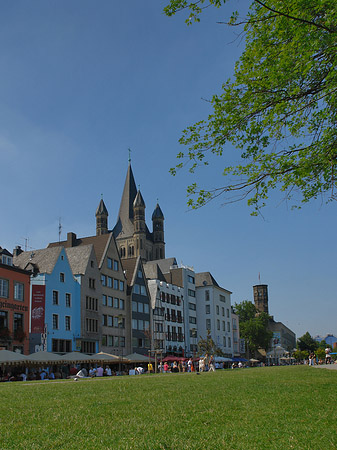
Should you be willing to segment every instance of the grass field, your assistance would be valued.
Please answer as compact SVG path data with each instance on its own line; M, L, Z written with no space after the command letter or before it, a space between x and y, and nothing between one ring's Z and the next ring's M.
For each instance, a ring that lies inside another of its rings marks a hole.
M0 450L21 450L60 449L64 450L139 449L205 449L262 450L287 449L337 450L337 371L332 371L300 366L229 370L199 374L167 374L82 380L32 382L0 383Z

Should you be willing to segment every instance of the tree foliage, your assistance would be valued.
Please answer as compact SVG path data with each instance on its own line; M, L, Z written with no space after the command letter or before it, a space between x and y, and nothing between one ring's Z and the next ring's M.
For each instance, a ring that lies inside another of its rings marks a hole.
M251 353L255 353L260 348L267 350L269 347L272 336L272 332L268 330L268 323L270 319L269 315L263 312L259 313L252 302L248 301L244 301L239 304L235 304L234 309L235 313L239 316L240 337L245 339L246 343Z
M217 347L213 339L212 339L210 330L207 330L207 335L205 339L201 337L200 338L198 342L198 354L201 355L207 355L205 354L211 355L222 356L222 352L220 348Z
M313 339L309 332L306 332L302 337L298 338L297 343L297 348L301 351L307 350L310 352L314 352L319 346L318 342Z
M177 154L181 162L170 171L174 174L188 162L193 173L198 166L208 164L207 157L209 152L221 156L230 143L240 151L241 163L224 168L223 173L226 180L223 186L212 189L202 189L195 182L188 187L189 205L196 209L218 196L224 197L225 203L246 199L256 215L265 204L271 189L277 188L281 190L285 199L294 199L294 207L299 207L299 198L303 203L321 196L327 201L336 200L337 134L336 128L337 118L337 9L335 0L252 0L248 15L241 21L237 12L226 22L231 26L242 26L246 44L244 52L236 63L234 77L223 84L221 93L213 96L210 101L213 111L208 118L186 128L180 140L188 149ZM181 10L188 10L187 24L198 22L202 11L210 6L221 8L226 0L201 0L193 2L185 0L171 0L164 12L170 16Z

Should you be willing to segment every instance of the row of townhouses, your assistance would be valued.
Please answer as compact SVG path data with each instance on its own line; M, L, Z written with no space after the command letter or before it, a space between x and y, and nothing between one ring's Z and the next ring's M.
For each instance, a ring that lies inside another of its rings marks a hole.
M94 353L101 351L121 356L136 352L145 355L155 351L164 355L191 356L197 351L199 339L204 338L210 333L217 347L228 357L239 356L239 340L238 318L231 308L231 292L220 286L209 272L196 273L192 267L177 264L176 258L165 258L164 216L158 203L152 213L152 231L147 227L145 219L145 203L141 193L136 187L132 169L129 163L117 221L113 229L108 228L108 212L102 198L96 211L96 235L79 238L75 233L69 232L65 241L50 243L47 248L31 251L23 251L18 245L12 253L0 247L0 348L19 351L26 354L41 350L60 352L81 351L85 353Z

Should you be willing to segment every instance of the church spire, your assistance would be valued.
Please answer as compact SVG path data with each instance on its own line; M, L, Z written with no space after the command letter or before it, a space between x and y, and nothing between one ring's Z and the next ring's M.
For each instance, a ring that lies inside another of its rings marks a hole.
M108 233L108 211L104 203L103 198L101 198L99 205L96 211L96 236Z

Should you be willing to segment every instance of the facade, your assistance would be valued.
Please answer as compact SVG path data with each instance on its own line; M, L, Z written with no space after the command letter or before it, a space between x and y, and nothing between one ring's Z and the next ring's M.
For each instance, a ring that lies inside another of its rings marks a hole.
M131 163L129 163L119 211L116 223L112 231L116 241L122 260L133 258L140 256L144 261L160 259L165 257L164 226L164 216L158 203L155 208L152 215L152 232L150 232L146 224L145 213L146 206L140 190L137 190L131 166ZM96 212L96 235L100 235L109 233L108 226L108 212L102 198Z
M80 285L73 275L64 246L26 252L18 252L14 257L14 262L18 267L31 271L31 313L30 336L30 352L44 350L63 353L79 350L78 345L81 333L80 308Z
M231 307L232 324L233 338L233 354L235 357L240 356L240 355L245 353L245 348L243 347L242 349L242 341L244 340L240 340L239 323L239 317L238 315L234 313L233 307Z
M93 244L75 247L66 248L66 252L73 274L80 285L81 291L80 321L81 327L80 339L76 345L76 349L80 349L82 353L95 353L100 352L102 331L102 290L100 282L100 275Z
M165 278L156 262L149 262L144 265L151 298L152 313L153 345L154 350L160 350L166 355L185 356L184 318L184 313L183 290L180 286L168 283Z
M223 353L227 357L232 357L234 353L234 349L233 345L234 341L233 336L231 300L231 292L219 286L217 282L209 272L196 273L197 318L198 324L198 332L201 338L205 339L209 332L215 344Z
M0 248L0 349L5 349L19 352L25 354L29 354L29 344L30 296L30 273L13 265L13 255L5 249Z
M96 308L96 298L101 304L97 311L91 309L92 313L97 313L101 312L101 326L98 326L98 334L101 329L101 342L99 348L101 351L118 355L128 354L131 347L130 333L127 329L127 324L130 319L130 308L127 302L126 285L126 280L119 256L118 250L112 233L108 232L94 236L81 238L77 238L76 233L68 233L67 240L62 242L49 244L49 248L57 247L60 245L69 248L80 248L84 246L92 245L96 258L98 266L98 272L93 271L91 278L88 274L87 285L89 291L88 296L94 299Z
M264 285L261 284L253 286L254 303L256 308L259 312L264 312L268 314L269 314L268 301L268 285Z
M152 316L150 296L141 258L139 255L137 258L128 258L123 261L123 266L127 281L128 304L131 305L131 319L128 328L130 330L131 344L131 353L136 353L148 356L151 346L151 341L152 333L151 320Z

